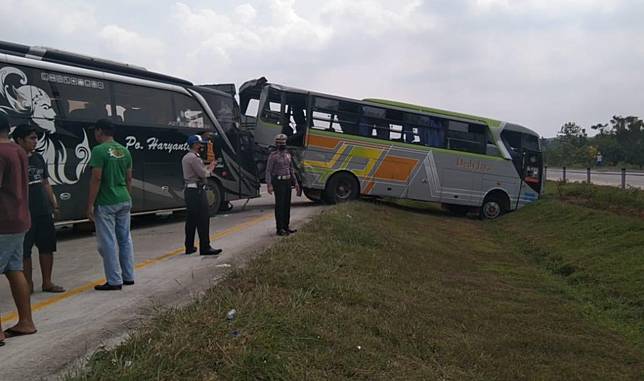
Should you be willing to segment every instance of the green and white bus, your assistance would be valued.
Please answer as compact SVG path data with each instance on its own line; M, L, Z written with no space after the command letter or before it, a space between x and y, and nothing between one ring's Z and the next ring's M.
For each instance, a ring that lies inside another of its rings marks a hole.
M289 136L288 145L294 155L305 194L312 200L332 203L354 199L362 196L389 197L438 202L454 213L463 214L477 209L483 218L492 219L537 200L543 189L543 162L538 133L520 125L491 119L381 99L356 100L268 83L265 78L245 82L240 89L240 105L248 128L252 130L257 147L260 177L263 170L261 166L277 134L284 133Z

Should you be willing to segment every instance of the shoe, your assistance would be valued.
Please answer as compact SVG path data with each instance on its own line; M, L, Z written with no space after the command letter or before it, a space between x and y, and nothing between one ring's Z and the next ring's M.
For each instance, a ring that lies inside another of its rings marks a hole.
M185 253L187 255L189 255L195 253L197 250L197 248L193 247L189 248L186 248Z
M135 281L131 280L133 281L129 281L125 280L123 281L123 285L130 286L130 285L134 285L135 283Z
M45 288L44 286L42 289L43 292L54 293L62 293L67 291L62 287L57 285L52 285L52 286Z
M200 255L217 255L221 253L223 249L219 249L209 248L208 249L200 252Z
M286 231L290 234L296 233L297 231L297 229L286 229Z
M285 230L279 230L278 232L277 230L277 235L280 236L288 236L289 234L289 232Z
M123 286L119 285L110 285L109 283L105 283L105 284L95 286L94 289L98 291L106 291L121 290Z

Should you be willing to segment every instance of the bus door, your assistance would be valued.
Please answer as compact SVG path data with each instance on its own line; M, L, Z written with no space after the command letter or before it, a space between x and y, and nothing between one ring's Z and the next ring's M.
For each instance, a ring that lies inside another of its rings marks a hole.
M255 160L255 143L251 132L238 129L236 129L236 135L233 143L237 153L237 163L239 167L238 188L238 194L240 198L249 198L259 196L259 180L257 172L257 164Z
M523 154L522 179L531 189L540 194L542 193L543 175L543 162L542 153L540 152L529 150L524 150Z

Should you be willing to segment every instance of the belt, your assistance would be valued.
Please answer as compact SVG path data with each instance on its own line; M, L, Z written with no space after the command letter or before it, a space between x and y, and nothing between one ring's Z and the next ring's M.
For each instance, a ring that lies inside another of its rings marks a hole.
M285 175L283 176L275 176L277 180L290 180L291 178L291 176L289 175Z
M185 185L185 188L199 189L203 189L204 187L205 186L197 183L189 183Z

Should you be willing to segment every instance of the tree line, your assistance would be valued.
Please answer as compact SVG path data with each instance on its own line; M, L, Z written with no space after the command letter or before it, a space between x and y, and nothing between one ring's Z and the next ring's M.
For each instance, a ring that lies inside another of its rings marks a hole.
M548 166L589 167L602 166L635 167L642 169L644 165L644 121L635 116L613 116L609 123L593 125L589 128L597 132L595 136L589 137L586 130L574 122L568 122L563 125L554 139L543 139L545 161Z

